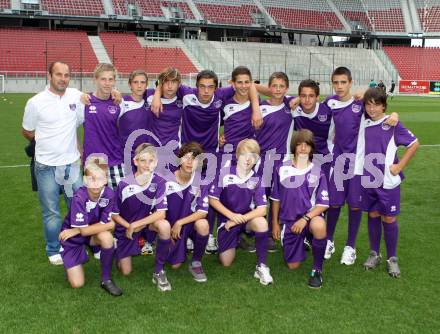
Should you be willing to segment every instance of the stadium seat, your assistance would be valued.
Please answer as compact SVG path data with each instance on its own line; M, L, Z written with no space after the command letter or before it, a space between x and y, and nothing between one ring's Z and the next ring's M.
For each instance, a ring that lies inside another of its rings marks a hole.
M398 70L402 79L413 80L438 80L440 77L440 65L440 48L425 48L402 46L385 46L384 50Z
M183 0L179 1L173 0L170 0L166 1L161 1L162 6L170 8L175 7L179 9L183 15L184 18L189 19L195 19L194 15L191 10L187 3Z
M260 12L252 0L229 0L221 1L220 5L218 1L206 0L195 0L194 2L205 19L213 23L240 25L251 25L255 23L252 15Z
M129 73L135 69L142 69L149 73L159 73L167 66L174 66L184 74L193 73L198 72L196 68L180 48L173 48L153 47L143 48L134 34L124 33L100 33L99 35L104 45L111 60L120 73Z
M422 0L416 0L416 5L420 23L424 32L436 32L440 31L440 2L434 3L434 1L429 2Z
M261 0L262 3L270 14L275 20L279 24L287 28L298 29L327 31L344 30L344 27L328 4L326 0L311 0L307 1L299 0Z
M365 10L360 1L356 0L332 0L338 9L344 17L352 27L359 25L364 29L371 32L372 29L370 20Z
M51 14L56 14L74 16L99 16L104 13L104 9L101 0L81 0L73 2L68 0L40 0L41 8L47 11Z
M0 0L0 10L4 9L8 9L11 8L11 4L10 0Z
M366 87L372 78L382 79L385 83L391 81L392 76L378 61L374 50L353 48L335 47L319 47L262 43L221 42L194 40L186 40L185 42L193 53L198 55L198 59L203 67L213 69L222 79L229 78L232 70L238 64L245 64L251 71L254 78L264 81L275 71L285 71L292 82L298 82L308 77L321 82L328 82L330 74L335 67L346 66L352 70L355 85Z
M128 1L124 0L112 0L114 11L115 14L118 15L127 15L127 7Z
M381 0L365 0L361 1L353 0L333 0L333 2L352 27L359 24L366 30L380 32L404 32L405 28L403 14L401 8L401 0L389 0L385 1Z
M136 2L139 6L141 10L142 16L163 17L164 17L164 15L160 5L160 1L158 0L141 0Z
M47 64L56 60L62 60L69 64L72 72L93 72L94 69L98 62L91 45L85 32L75 31L64 31L62 30L54 31L39 29L17 29L8 28L4 29L0 29L0 70L12 72L34 72L39 71L45 73Z

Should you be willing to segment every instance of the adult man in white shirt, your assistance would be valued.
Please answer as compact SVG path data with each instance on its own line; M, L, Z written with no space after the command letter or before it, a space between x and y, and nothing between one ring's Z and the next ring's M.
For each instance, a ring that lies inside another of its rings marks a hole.
M26 105L22 126L22 135L29 140L36 139L35 157L35 171L38 187L38 193L43 216L44 234L46 242L46 253L51 264L59 265L63 263L60 254L60 244L58 238L62 224L59 203L59 196L62 189L68 207L75 190L81 186L82 182L80 175L80 154L77 143L77 129L78 123L76 110L79 108L81 92L74 88L67 88L70 80L70 69L67 64L58 61L51 64L48 69L49 86L43 91L29 99Z

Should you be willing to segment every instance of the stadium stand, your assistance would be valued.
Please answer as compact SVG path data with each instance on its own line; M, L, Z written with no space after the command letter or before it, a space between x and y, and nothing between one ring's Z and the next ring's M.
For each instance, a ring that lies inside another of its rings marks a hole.
M379 32L405 32L404 20L400 0L390 0L386 1L380 0L365 0L361 1L355 0L333 0L333 2L352 27L355 27L359 24L364 30Z
M398 70L402 79L413 80L438 80L440 77L440 48L423 48L403 46L385 46L384 50Z
M112 0L113 7L114 9L114 13L117 15L127 15L127 8L129 3L135 3L133 0L132 2L125 0Z
M440 31L440 0L433 0L429 1L423 0L416 0L416 6L420 22L421 22L422 28L424 32L436 32Z
M71 66L72 72L92 72L98 62L85 32L75 31L64 31L62 30L54 31L34 29L11 29L0 29L0 68L2 71L15 72L27 72L46 71L47 64L55 60L63 60Z
M169 9L169 10L173 10L184 18L187 19L194 19L195 17L187 3L183 0L182 1L174 0L162 1L164 0L161 1L162 6Z
M11 8L11 4L9 0L0 0L0 10L3 9L7 9Z
M51 14L56 14L74 16L99 16L104 13L104 9L101 0L81 0L73 2L69 0L41 0L41 8L47 11Z
M166 19L164 11L169 10L169 17L178 17L190 19L194 19L194 15L188 5L184 0L140 0L131 2L135 7L140 9L140 15L150 17ZM127 7L129 2L122 0L113 0L113 4L116 14L123 15L127 15Z
M380 0L363 0L362 2L369 17L373 31L380 32L404 32L405 28L402 10L401 7L401 0L390 0L386 1Z
M160 5L160 1L154 0L142 0L137 2L141 10L141 12L143 16L157 17L164 17L164 14L162 10Z
M137 68L143 69L149 73L159 73L164 67L172 65L184 74L197 72L196 68L180 48L167 48L155 47L143 48L134 34L122 33L100 33L99 35L104 45L111 60L120 73L129 73Z
M220 2L209 0L194 0L194 2L205 19L213 23L239 25L251 25L255 23L253 15L259 13L259 10L252 0L225 0Z
M372 77L387 81L391 81L391 76L376 56L374 50L351 48L299 46L264 43L219 42L209 41L185 40L186 45L198 59L202 66L213 69L223 78L228 77L234 67L240 64L244 64L249 67L255 79L266 80L273 71L285 71L292 82L310 78L323 82L329 82L329 75L336 66L348 66L352 71L355 84L359 86L367 86Z
M311 0L307 1L299 0L262 0L261 3L265 6L267 10L277 23L287 28L309 30L328 31L343 30L343 26L333 11L329 6L326 0Z
M370 20L362 4L359 0L333 0L333 2L344 17L348 22L352 28L360 28L369 31L373 30L372 29Z

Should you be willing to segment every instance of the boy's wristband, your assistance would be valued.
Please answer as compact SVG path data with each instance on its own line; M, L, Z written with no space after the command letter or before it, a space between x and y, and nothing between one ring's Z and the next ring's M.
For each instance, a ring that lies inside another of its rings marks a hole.
M305 220L306 220L307 223L310 223L311 219L308 215L307 217L307 214L306 214L301 217Z

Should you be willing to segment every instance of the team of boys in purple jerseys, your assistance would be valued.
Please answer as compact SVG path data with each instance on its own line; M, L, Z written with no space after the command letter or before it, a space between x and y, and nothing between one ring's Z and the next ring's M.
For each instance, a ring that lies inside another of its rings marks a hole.
M214 72L206 70L198 73L196 89L182 85L180 73L175 68L167 68L160 74L157 89L147 89L148 80L146 72L136 70L128 77L132 95L119 98L112 95L117 74L111 64L99 64L95 72L96 91L89 96L82 96L83 106L78 112L78 123L84 126L84 186L76 191L60 234L61 254L71 287L80 287L85 283L82 265L88 260L86 246L100 247L101 286L112 295L119 296L122 292L111 278L113 261L124 276L132 272L132 257L142 253L139 238L145 238L149 247L156 240L155 265L152 281L160 291L172 290L165 271L166 262L175 270L187 261L189 239L193 252L187 268L196 282L206 282L208 278L202 266L203 254L217 252L221 264L227 268L233 263L242 232L255 236L256 260L254 276L263 286L275 282L266 261L268 251L276 240L280 240L286 265L290 269L297 269L306 258L305 242L310 239L313 259L308 285L313 288L321 288L324 259L329 259L335 251L333 237L341 208L346 202L349 206L348 238L340 262L351 266L356 260L355 242L363 211L368 212L368 228L370 243L370 254L363 266L367 269L375 269L381 263L380 242L383 225L387 256L387 272L394 277L400 276L396 253L398 227L396 218L400 211L400 184L403 178L402 171L416 151L418 144L416 137L398 121L397 115L386 116L386 94L376 89L369 89L362 99L355 99L351 93L352 78L348 68L340 67L332 73L332 83L336 94L319 103L319 85L312 80L304 80L299 85L297 98L287 96L289 81L286 74L279 72L272 73L267 87L253 83L250 71L241 65L232 71L231 87L218 88L218 79ZM399 163L396 153L400 145L408 148ZM269 96L267 100L259 101L257 92Z

